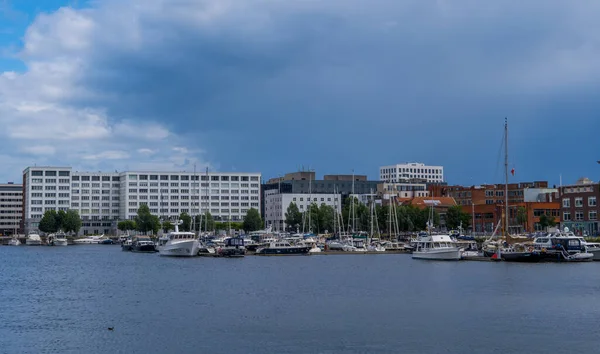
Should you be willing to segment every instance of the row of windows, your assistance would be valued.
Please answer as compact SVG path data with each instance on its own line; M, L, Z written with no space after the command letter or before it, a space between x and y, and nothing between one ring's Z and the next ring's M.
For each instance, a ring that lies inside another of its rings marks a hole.
M101 181L105 182L116 181L120 181L120 177L118 176L88 176L84 175L82 176L72 176L72 180L75 181Z
M434 168L435 169L427 168L399 168L395 167L397 168L387 168L381 169L381 174L387 173L385 174L394 173L419 173L428 174L441 175L443 170Z
M159 180L164 181L168 180L175 181L181 180L182 181L190 181L188 180L196 181L200 180L204 181L208 181L210 176L211 181L259 181L259 176L221 176L215 175L209 176L205 175L197 176L199 175L142 175L130 174L128 176L128 180L138 180L142 181L147 180Z
M57 176L66 176L66 177L70 176L70 172L68 171L61 171L49 170L45 171L45 173L44 175L44 171L38 170L32 170L31 173L32 176Z
M576 211L575 214L575 221L584 221L584 212L582 211ZM598 211L592 210L588 212L588 220L597 220L597 212ZM563 212L563 221L571 221L571 213L569 212Z
M597 206L597 200L595 196L589 196L591 197L587 197L588 206L592 207ZM582 197L577 197L575 198L574 199L575 207L583 207L584 203L584 198ZM571 198L563 198L562 201L563 208L569 208L571 205Z
M107 196L101 196L103 197L97 196L92 196L90 199L90 196L80 196L82 197L76 196L72 196L72 198L70 198L74 201L79 200L99 200L106 201L111 200L111 197ZM114 201L118 201L120 200L119 196L113 196L112 199Z
M173 214L177 215L181 213L190 213L190 209L150 209L151 214ZM231 214L229 213L238 214L246 214L248 211L248 209L210 209L210 211L213 216L220 214ZM136 218L137 209L128 209L128 214L135 214L128 217L132 220ZM232 221L238 220L238 216L232 216L231 219Z

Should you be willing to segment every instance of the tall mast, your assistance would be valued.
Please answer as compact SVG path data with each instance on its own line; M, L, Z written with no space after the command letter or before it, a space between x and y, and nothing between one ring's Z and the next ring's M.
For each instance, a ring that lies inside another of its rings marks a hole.
M352 171L352 202L351 206L352 214L352 233L354 233L356 229L355 226L355 213L354 200L354 196L355 192L354 187L355 182L353 181L355 180L354 173L354 168Z
M504 190L505 198L505 232L507 236L508 234L509 223L508 202L508 166L508 131L507 118L505 118L505 192Z
M208 167L206 167L206 181L207 187L206 186L207 205L207 214L205 218L205 233L207 233L208 229L208 217L207 219L208 214L208 210L209 210L208 206L210 206L210 200L209 191L210 185Z
M308 216L308 229L309 233L312 233L311 214L312 214L312 176L310 173L310 167L309 170L309 197Z
M191 183L192 189L192 223L191 228L193 233L194 232L195 234L195 222L198 216L198 212L194 205L195 201L193 197L196 196L195 177L196 179L196 164L194 164L194 174L192 180L192 185Z

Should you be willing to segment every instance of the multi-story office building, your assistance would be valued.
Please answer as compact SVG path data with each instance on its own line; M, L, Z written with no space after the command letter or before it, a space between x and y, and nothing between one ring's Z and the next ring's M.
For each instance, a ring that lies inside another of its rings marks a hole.
M378 196L384 200L388 200L393 197L406 198L425 197L429 196L429 192L427 189L427 183L379 183L377 191Z
M85 172L73 171L71 179L71 202L70 209L77 210L82 220L82 234L94 233L115 234L120 213L120 194L121 192L120 173Z
M337 194L331 193L310 194L302 193L280 193L278 189L265 190L264 200L265 208L264 218L267 227L271 227L276 231L282 231L286 230L287 226L285 222L286 219L285 214L290 204L295 203L298 207L299 211L303 213L309 210L309 206L314 203L319 206L323 204L333 207L339 214L341 211L341 201L342 195L338 193ZM324 232L325 230L313 230L313 232ZM304 231L308 232L308 228ZM297 230L301 232L304 230ZM332 232L332 230L326 230Z
M260 191L260 173L211 173L195 174L187 172L122 172L121 177L121 198L120 219L132 219L136 216L138 207L144 204L148 205L151 212L164 218L173 219L185 212L191 215L197 215L209 211L216 220L242 221L250 207L260 211L261 196Z
M399 164L380 167L380 180L393 183L420 180L430 183L439 183L444 182L443 166L429 166L422 163L406 163L404 164Z
M22 209L24 233L32 230L36 230L43 215L46 210L67 210L70 208L71 196L70 192L71 180L71 167L59 167L37 166L35 167L27 167L23 173L23 211Z
M23 200L22 198L23 190L22 185L8 182L7 184L0 184L0 235L11 235L17 233L22 233L21 229L22 211Z
M238 221L243 219L250 208L260 209L260 173L219 173L197 174L186 172L149 172L133 171L109 173L72 171L71 167L28 167L23 174L23 210L25 230L36 230L45 211L50 209L59 210L73 209L78 211L82 219L81 234L100 233L110 234L115 233L118 220L134 219L140 205L148 205L151 213L165 219L175 219L183 212L193 215L210 211L215 220L227 220Z
M505 184L494 184L492 185L465 186L453 185L455 186L440 185L430 185L429 189L434 197L451 197L455 199L458 205L485 204L489 205L498 204L504 204L504 196ZM542 194L556 192L559 190L548 188L548 181L536 181L530 182L512 183L508 184L508 201L511 205L528 201L538 201ZM540 199L539 201L546 201Z

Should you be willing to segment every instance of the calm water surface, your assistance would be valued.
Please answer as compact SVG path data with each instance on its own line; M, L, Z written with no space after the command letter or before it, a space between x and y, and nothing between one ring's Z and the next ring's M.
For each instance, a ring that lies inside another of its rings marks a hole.
M597 352L600 327L600 263L523 265L506 263L416 261L405 255L362 255L291 257L247 257L243 259L179 259L159 257L155 254L136 254L121 252L119 246L93 246L62 247L0 247L0 353L397 353L552 353Z

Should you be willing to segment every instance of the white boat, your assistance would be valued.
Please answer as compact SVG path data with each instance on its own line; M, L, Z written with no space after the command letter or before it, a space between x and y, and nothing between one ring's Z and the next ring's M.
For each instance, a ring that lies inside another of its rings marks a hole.
M191 257L198 255L200 243L194 232L179 232L178 227L182 222L180 220L179 223L175 224L175 231L168 233L166 237L160 237L158 248L160 256L168 256Z
M60 232L56 234L49 234L47 238L47 245L52 246L67 246L68 244L65 233Z
M592 243L586 242L586 244L587 252L593 254L593 255L592 259L595 261L600 261L600 243Z
M17 246L21 245L21 243L18 239L17 237L14 237L10 239L8 245L11 246Z
M74 244L80 245L93 244L98 244L104 239L104 235L100 236L90 236L83 238L73 240Z
M412 254L412 259L441 260L460 260L461 256L460 250L449 235L429 235L421 234L417 240L415 249Z
M34 232L30 232L27 237L26 240L26 245L34 246L38 246L42 245L42 242L40 237L39 234L38 234Z

